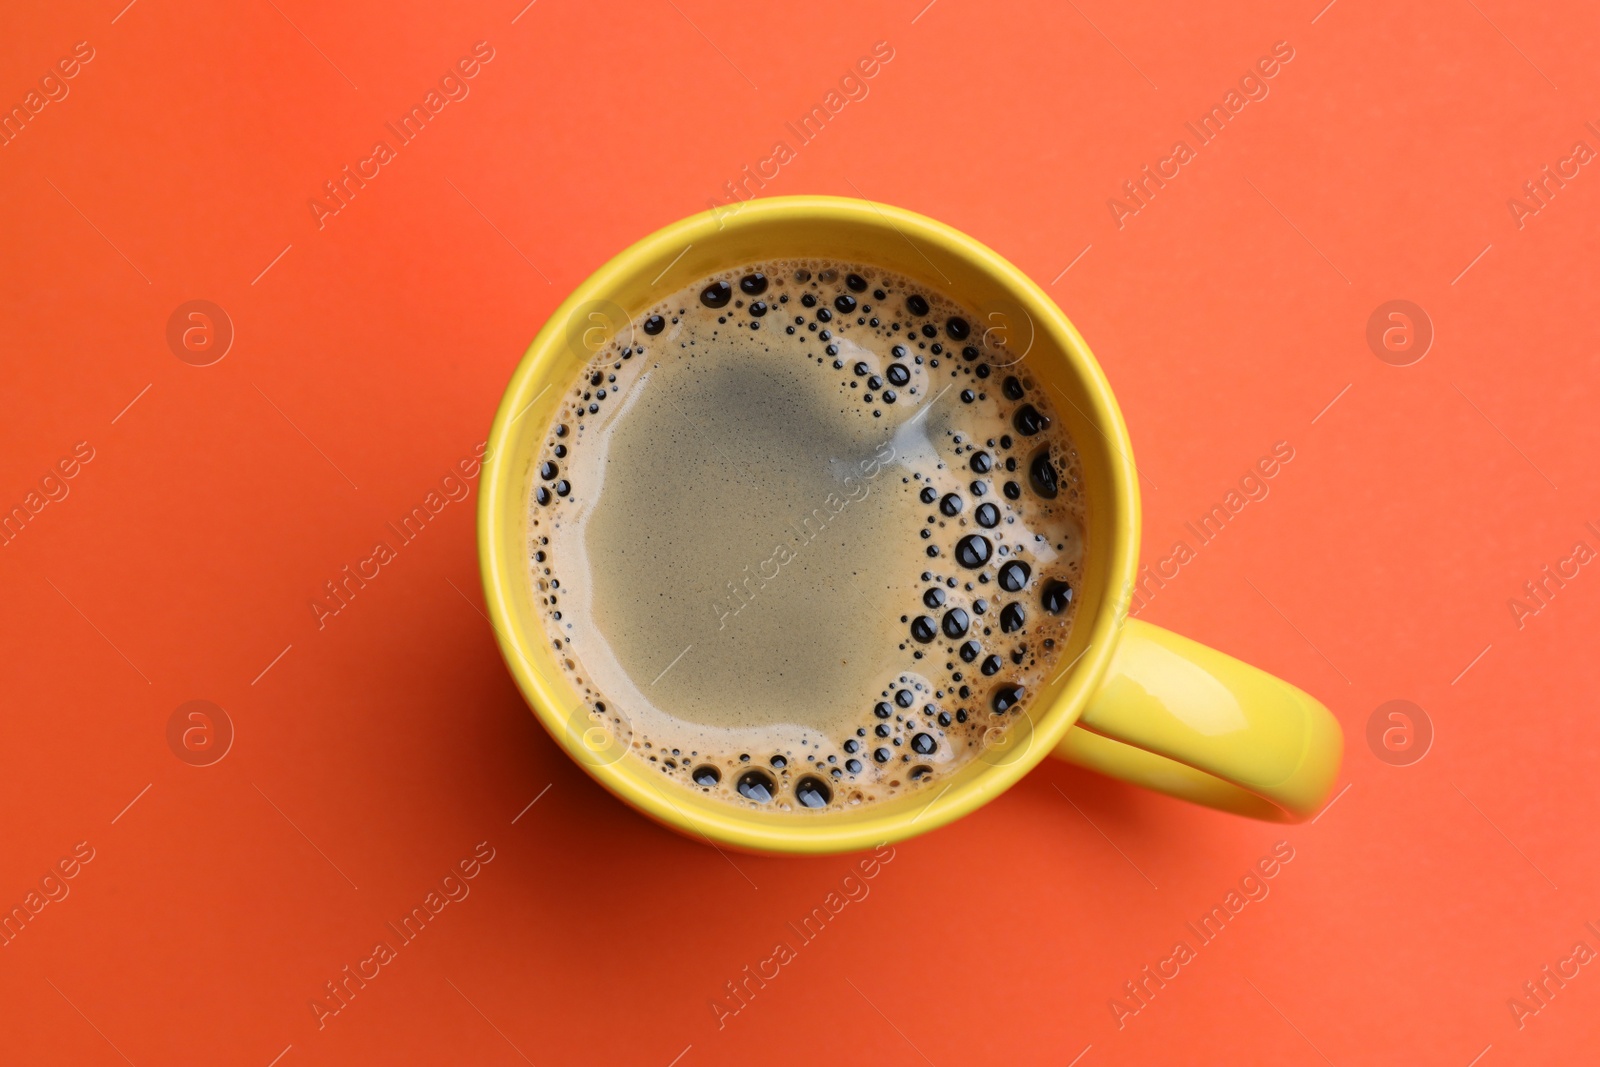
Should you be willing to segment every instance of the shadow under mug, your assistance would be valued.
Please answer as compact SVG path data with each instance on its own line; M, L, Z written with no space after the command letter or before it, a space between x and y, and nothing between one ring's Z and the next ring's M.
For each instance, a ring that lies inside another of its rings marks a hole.
M1040 288L991 249L942 223L902 209L844 197L797 196L756 200L687 218L644 238L596 271L550 316L512 377L490 432L481 483L478 541L487 605L504 659L526 700L554 739L600 783L641 812L683 833L749 851L812 854L862 849L932 830L992 800L1048 755L1207 806L1262 819L1297 821L1316 813L1332 788L1343 748L1339 724L1322 704L1290 684L1194 641L1127 616L1138 565L1140 508L1137 478L1126 428L1105 377L1078 331ZM670 781L645 760L628 756L634 738L596 722L560 667L541 618L530 555L530 490L547 426L588 358L629 332L640 311L719 270L751 262L798 258L864 262L940 290L976 314L974 327L1005 346L1050 397L1081 455L1087 517L1086 550L1076 621L1057 674L1029 695L1001 740L953 774L881 801L820 811L746 810Z

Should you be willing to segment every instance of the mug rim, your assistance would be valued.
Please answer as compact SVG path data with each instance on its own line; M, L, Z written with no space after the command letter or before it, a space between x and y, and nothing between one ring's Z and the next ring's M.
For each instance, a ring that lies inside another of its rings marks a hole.
M579 284L549 316L522 357L507 386L490 428L480 482L477 541L486 602L500 652L526 703L564 752L606 789L656 821L687 834L753 853L819 854L854 851L915 836L962 817L998 796L1046 758L1077 720L1109 667L1118 633L1127 615L1138 560L1140 503L1128 432L1107 380L1077 329L1038 284L992 249L948 225L906 209L855 198L801 195L757 199L692 215L661 228L618 253ZM516 569L530 566L524 554L505 551L499 528L528 505L507 444L517 417L555 380L545 372L562 364L549 358L565 340L565 323L586 303L607 301L625 280L677 250L730 228L747 229L798 218L882 229L885 223L914 244L918 240L989 275L1048 335L1084 385L1085 416L1106 439L1112 542L1102 555L1091 548L1091 559L1106 569L1104 593L1088 628L1088 643L1072 665L1065 686L1043 710L1034 713L1030 749L1018 759L990 766L956 786L949 785L918 812L904 807L856 820L836 822L795 818L764 822L729 804L726 811L688 811L676 804L643 764L626 756L598 763L567 726L558 689L531 664L515 636L510 598L517 593Z

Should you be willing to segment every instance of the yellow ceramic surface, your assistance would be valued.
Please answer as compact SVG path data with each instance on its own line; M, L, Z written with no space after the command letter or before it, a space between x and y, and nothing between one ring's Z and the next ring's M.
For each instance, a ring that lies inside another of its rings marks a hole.
M998 795L1049 754L1201 804L1257 817L1291 820L1314 814L1335 782L1342 744L1338 725L1326 708L1304 692L1233 658L1126 616L1138 561L1139 496L1127 432L1106 380L1081 336L1045 293L1015 267L973 239L922 215L858 199L787 197L758 200L685 219L638 242L592 274L552 315L517 368L494 421L481 483L479 549L488 608L505 660L527 701L555 739L597 780L639 810L686 834L744 850L796 853L844 852L910 837L958 818ZM627 742L596 726L563 675L537 612L528 542L531 472L547 425L582 365L655 301L729 265L793 256L865 261L939 289L978 313L975 325L1023 356L1028 370L1047 390L1081 454L1087 502L1086 561L1073 636L1060 661L1069 668L1029 697L1008 741L947 778L888 801L820 813L744 810L682 787L641 761L624 757Z

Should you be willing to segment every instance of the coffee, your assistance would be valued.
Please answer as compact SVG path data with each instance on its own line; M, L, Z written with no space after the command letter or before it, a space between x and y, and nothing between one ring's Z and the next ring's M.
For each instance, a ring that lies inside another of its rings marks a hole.
M992 758L1043 685L1061 671L1084 560L1084 500L1078 456L1045 390L1001 336L943 294L866 264L776 260L717 273L648 310L585 366L547 427L530 489L530 564L545 632L591 720L671 782L742 806L798 812L842 809L928 788L975 759Z

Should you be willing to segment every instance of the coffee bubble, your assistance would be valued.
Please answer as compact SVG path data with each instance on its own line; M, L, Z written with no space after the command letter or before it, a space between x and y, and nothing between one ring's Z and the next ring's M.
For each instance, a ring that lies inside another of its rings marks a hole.
M1019 434L1030 437L1038 434L1048 427L1050 421L1044 416L1031 404L1022 404L1014 413L1012 423Z
M1001 588L1008 592L1020 592L1026 585L1030 576L1030 567L1025 563L1018 560L1013 560L1001 565L997 577L997 581Z
M746 799L762 804L771 803L775 793L775 784L772 776L761 770L750 770L739 776L736 787L739 794Z
M960 539L956 547L956 558L961 565L970 569L976 569L988 562L992 553L992 545L988 538L977 534L969 534Z
M815 776L808 775L800 779L796 784L795 793L796 798L803 807L814 809L826 808L832 799L832 790L824 781Z
M1041 603L1045 611L1053 615L1062 614L1073 602L1073 587L1068 583L1058 579L1051 579L1043 588L1041 595Z
M1055 500L1059 491L1059 482L1057 472L1051 458L1048 445L1038 450L1030 460L1028 469L1030 486L1036 494L1045 499Z

